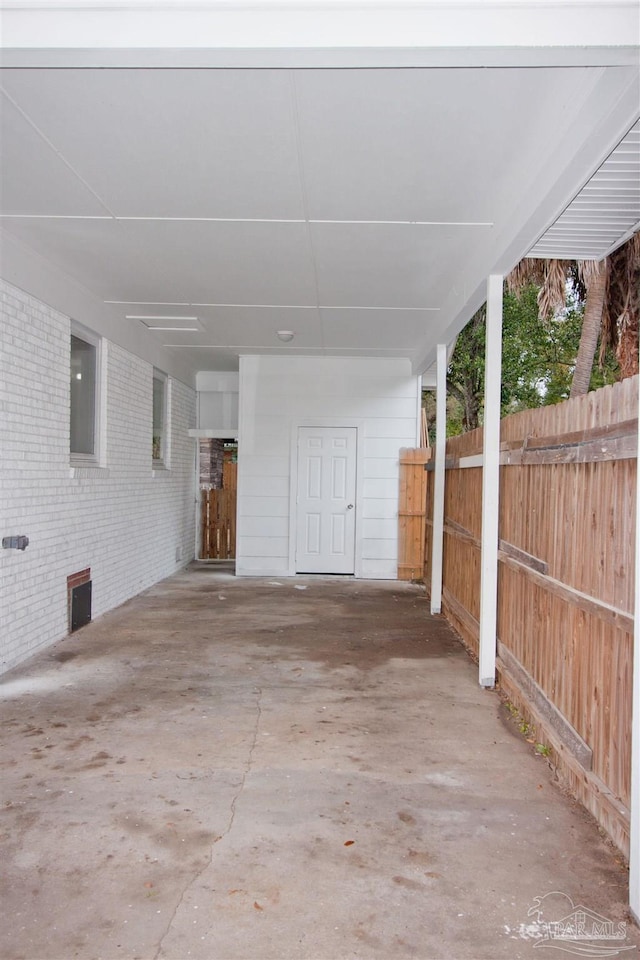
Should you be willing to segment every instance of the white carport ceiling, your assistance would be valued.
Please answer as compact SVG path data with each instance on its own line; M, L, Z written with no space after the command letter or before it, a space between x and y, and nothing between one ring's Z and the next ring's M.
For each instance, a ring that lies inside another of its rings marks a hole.
M2 75L2 222L8 279L21 279L17 251L34 251L92 293L105 320L142 326L137 317L196 317L198 322L149 320L145 324L183 328L146 332L190 369L235 369L241 353L283 352L275 331L286 327L297 334L286 351L315 355L408 357L418 373L430 367L437 342L450 342L481 302L487 273L506 271L533 246L557 220L553 243L563 222L558 217L638 119L638 48L506 48L480 51L440 49L431 57L419 46L388 51L342 50L338 66L331 52L310 48L279 60L273 49L188 57L176 50L132 52L57 50L54 58L41 41L38 50L6 50ZM622 235L629 227L628 217L613 228Z

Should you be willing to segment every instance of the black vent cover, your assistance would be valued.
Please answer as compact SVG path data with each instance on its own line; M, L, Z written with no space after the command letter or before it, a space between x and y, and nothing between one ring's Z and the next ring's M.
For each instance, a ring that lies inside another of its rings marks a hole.
M82 627L91 621L91 612L92 584L90 580L80 585L73 587L71 591L71 633Z

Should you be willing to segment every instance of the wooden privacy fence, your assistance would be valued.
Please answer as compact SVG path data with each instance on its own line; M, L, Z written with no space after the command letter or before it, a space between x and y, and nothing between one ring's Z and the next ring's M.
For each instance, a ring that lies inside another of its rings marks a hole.
M398 514L399 518L398 580L422 579L424 571L424 563L427 475L424 467L431 455L430 448L401 448L400 453L400 481Z
M237 464L225 462L223 469L223 489L201 490L201 560L218 560L235 559L236 541L236 532Z
M631 704L638 385L637 377L558 405L519 413L503 420L501 432L498 609L498 675L501 686L524 716L535 723L537 738L551 747L553 758L568 785L624 852L628 852L629 836ZM474 654L478 649L480 604L481 468L482 429L447 441L443 574L443 611ZM434 473L426 472L425 581L430 581Z

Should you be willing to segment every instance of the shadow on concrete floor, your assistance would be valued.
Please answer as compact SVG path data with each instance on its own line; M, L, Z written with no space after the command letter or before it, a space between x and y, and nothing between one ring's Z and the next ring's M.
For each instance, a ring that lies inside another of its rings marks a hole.
M625 928L609 947L638 945L638 929L627 921L625 868L585 811L559 791L545 759L520 737L495 692L479 688L476 668L444 620L430 617L422 589L409 584L336 578L236 579L228 569L196 564L71 636L4 678L0 688L4 742L2 773L3 924L0 929L0 956L6 960L198 958L202 960L282 960L532 958L557 955L539 942L549 920L559 920L579 904ZM543 896L539 927L529 909Z

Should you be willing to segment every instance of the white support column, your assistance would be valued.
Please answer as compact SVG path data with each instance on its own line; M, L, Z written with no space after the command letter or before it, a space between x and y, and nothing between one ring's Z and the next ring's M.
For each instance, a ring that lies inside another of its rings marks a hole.
M442 595L443 561L445 465L446 449L446 385L447 353L446 344L437 345L436 405L436 437L432 539L431 590L431 614L441 613Z
M490 275L487 284L485 371L482 505L479 664L479 683L485 687L493 687L495 683L495 673L497 622L498 536L499 508L500 411L502 337L503 279L502 275Z
M638 474L636 492L635 582L634 648L633 653L632 696L631 774L630 817L629 893L629 905L636 922L640 923L640 474ZM640 452L640 425L638 435L638 449Z

